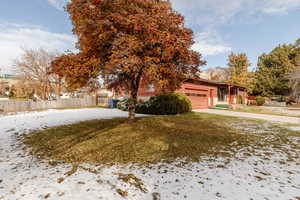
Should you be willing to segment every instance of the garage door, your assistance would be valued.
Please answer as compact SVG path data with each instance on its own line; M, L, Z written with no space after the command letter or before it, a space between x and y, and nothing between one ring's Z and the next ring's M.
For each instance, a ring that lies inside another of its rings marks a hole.
M192 108L195 109L203 109L208 108L208 91L198 90L190 90L186 91L186 93L187 97L191 100L192 104Z

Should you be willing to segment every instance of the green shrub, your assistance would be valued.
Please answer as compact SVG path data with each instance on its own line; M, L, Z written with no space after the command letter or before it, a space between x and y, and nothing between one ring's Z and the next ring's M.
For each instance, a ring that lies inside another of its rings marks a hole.
M120 101L119 101L117 105L117 108L120 110L124 111L128 111L129 101L129 99L125 99Z
M214 107L223 108L225 109L226 107L226 109L230 108L230 105L228 104L218 104Z
M150 98L151 99L145 102L141 103L140 102L137 106L136 112L139 113L144 114L165 115L171 115L184 113L191 112L192 108L190 100L183 94L177 93L169 93L167 94L159 94Z
M256 99L255 99L258 106L261 106L265 104L265 98L261 97L256 97Z
M239 95L238 98L238 104L245 104L245 98L243 96Z
M170 115L191 112L192 108L190 100L183 94L177 93L170 93L166 94L159 94L150 98L148 101L143 101L145 102L140 101L137 105L136 109L136 113L144 114L163 115ZM125 99L123 100L118 102L117 107L119 109L123 111L128 111L129 101L129 99Z
M136 113L145 114L151 114L150 109L151 111L150 101L144 101L146 102L141 102L137 104L136 111Z

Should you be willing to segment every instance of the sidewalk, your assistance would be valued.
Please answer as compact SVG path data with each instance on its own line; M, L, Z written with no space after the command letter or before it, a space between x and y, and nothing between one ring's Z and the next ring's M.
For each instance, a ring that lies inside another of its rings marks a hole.
M293 124L300 124L300 118L294 117L280 116L274 115L260 114L241 112L237 112L225 110L219 110L207 109L204 109L200 110L194 110L194 112L199 112L213 114L230 116L237 117L249 118L254 119L264 120L272 122L288 123Z

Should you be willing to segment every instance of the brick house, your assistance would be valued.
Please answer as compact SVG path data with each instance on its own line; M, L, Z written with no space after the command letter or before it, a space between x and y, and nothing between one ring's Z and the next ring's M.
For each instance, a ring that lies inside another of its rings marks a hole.
M230 84L222 82L200 79L195 80L191 79L184 82L179 90L175 91L177 92L186 94L189 99L191 100L193 109L204 109L217 104L232 104L230 105L239 104L247 104L247 91L245 87ZM138 92L139 99L145 100L159 93L156 89L154 84L142 83L140 88Z

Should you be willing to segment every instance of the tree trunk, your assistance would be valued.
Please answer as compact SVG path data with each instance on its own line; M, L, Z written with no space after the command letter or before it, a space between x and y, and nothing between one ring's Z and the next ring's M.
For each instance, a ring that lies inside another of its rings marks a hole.
M61 91L61 84L62 80L60 76L58 79L57 88L57 99L60 99Z
M130 123L134 122L135 118L135 114L136 108L138 97L138 91L140 83L141 77L142 77L142 73L140 72L137 76L132 78L130 86L130 91L129 108L129 123Z
M129 102L129 120L130 124L132 122L134 122L135 118L135 114L137 102L137 95L138 89L134 88L135 89L131 89L130 97Z
M141 76L141 72L138 76L132 79L130 87L130 92L129 109L129 121L130 123L134 122L135 118L135 114L136 108L138 97L138 91L140 83Z
M41 90L41 98L42 100L46 100L46 86L43 82Z

